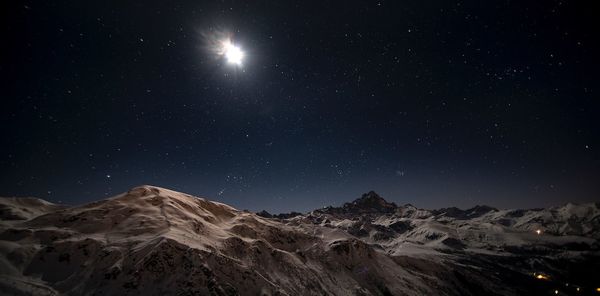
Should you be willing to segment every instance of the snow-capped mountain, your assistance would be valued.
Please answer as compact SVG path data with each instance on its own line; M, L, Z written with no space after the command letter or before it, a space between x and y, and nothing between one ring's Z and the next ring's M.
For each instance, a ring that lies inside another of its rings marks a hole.
M60 206L36 199L0 198L0 294L17 295L368 295L514 295L547 293L558 289L562 292L591 291L594 275L580 272L600 267L598 249L598 204L566 205L562 207L538 210L499 210L487 207L477 207L464 211L459 209L423 210L410 205L398 206L371 192L340 207L329 207L302 214L298 213L278 215L241 211L224 204L153 186L140 186L118 196L76 207ZM536 279L533 274L544 274L545 280Z
M391 253L397 250L396 246L408 243L416 243L422 245L430 245L434 248L469 248L472 252L493 249L501 251L515 250L515 248L541 247L551 245L562 246L575 244L593 246L600 237L600 204L592 203L579 205L571 204L545 209L515 210L500 210L486 206L478 206L465 210L450 208L431 210L418 209L411 205L397 206L393 203L389 203L375 193L371 192L356 200L338 207L327 207L292 219L320 225L339 228L359 238L386 246Z

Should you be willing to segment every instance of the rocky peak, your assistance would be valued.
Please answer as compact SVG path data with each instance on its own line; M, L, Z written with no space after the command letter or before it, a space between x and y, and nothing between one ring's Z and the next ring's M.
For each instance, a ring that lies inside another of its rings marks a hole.
M373 191L364 194L359 198L350 203L344 203L343 208L346 212L363 213L393 213L397 208L397 204L388 202L386 200Z
M268 212L269 211L263 210L262 211L255 213L259 216L266 218L271 218L274 216Z

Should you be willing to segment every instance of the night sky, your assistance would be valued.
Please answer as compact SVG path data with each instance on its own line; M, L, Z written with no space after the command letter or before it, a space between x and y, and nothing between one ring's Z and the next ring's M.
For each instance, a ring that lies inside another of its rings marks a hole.
M0 70L2 87L0 166L0 196L33 196L56 202L79 204L112 196L137 185L152 184L224 202L244 210L304 211L355 199L371 189L390 201L426 208L483 204L499 207L538 207L600 200L600 122L598 34L594 26L598 11L582 1L298 1L194 1L11 1L3 10ZM227 35L245 54L242 65L230 64L214 50L214 42Z

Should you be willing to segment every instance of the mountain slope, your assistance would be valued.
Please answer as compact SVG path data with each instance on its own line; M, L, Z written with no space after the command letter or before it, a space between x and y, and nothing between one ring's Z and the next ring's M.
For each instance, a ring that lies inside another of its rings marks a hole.
M41 199L33 198L11 198L0 198L0 220L4 221L19 220L27 220L40 215L58 210L59 209L64 208L64 206L53 204Z

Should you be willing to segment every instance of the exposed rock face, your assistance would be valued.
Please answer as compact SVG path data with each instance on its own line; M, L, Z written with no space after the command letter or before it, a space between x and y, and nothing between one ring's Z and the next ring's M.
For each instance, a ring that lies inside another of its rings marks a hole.
M350 203L346 203L341 207L328 207L314 211L325 214L339 215L354 216L369 214L382 214L395 212L397 208L396 204L388 202L373 191L363 194L362 197L357 199Z
M118 196L81 206L66 208L35 199L0 199L0 294L20 295L288 295L502 295L537 294L566 281L584 287L594 281L583 274L574 278L570 271L598 268L598 204L572 205L544 210L498 210L487 207L478 207L464 211L447 209L430 211L389 203L372 191L341 207L320 209L307 214L296 213L273 215L263 212L259 215L235 209L227 205L153 186L140 186ZM532 277L531 272L552 273L554 281L542 283ZM532 231L539 227L545 231L541 236Z

